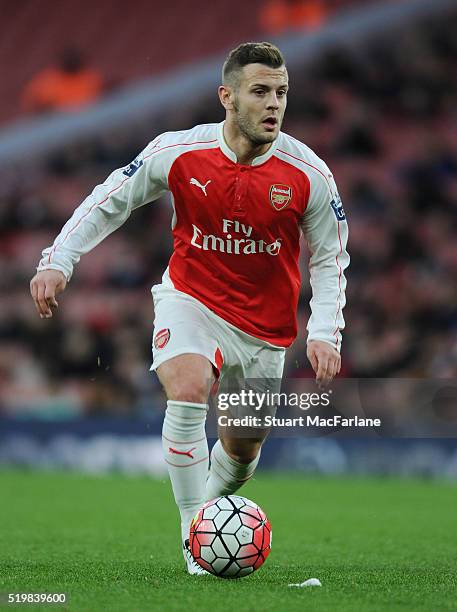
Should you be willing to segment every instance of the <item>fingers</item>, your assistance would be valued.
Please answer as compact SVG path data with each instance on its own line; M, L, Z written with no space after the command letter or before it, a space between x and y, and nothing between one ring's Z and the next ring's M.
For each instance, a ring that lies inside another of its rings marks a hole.
M339 353L334 348L327 344L312 342L308 347L308 357L313 368L316 374L316 381L319 387L322 388L328 385L331 381L339 372L341 368L341 358Z
M46 287L45 283L40 283L38 287L38 303L40 310L40 315L43 317L48 318L52 317L52 312L48 304L46 296ZM48 291L49 294L49 288Z
M327 356L318 356L318 368L316 374L316 380L319 385L326 385L330 378L329 369L329 360Z
M318 367L318 361L315 353L313 352L315 351L308 351L308 358L315 373L317 373Z
M55 287L50 286L46 284L45 293L45 299L48 305L52 310L52 308L56 308L58 307L58 303L55 297L56 291Z
M328 374L329 382L336 376L338 372L340 359L333 355L329 361L328 370Z
M40 311L37 299L38 290L37 289L37 285L34 278L33 278L30 284L30 291L36 308L38 313L40 314Z
M31 282L30 287L31 293L37 310L41 318L51 318L53 314L52 309L58 307L58 303L55 298L56 288L54 283L50 282L46 283L43 279L38 280L34 278Z
M41 318L51 318L53 315L53 310L58 307L58 303L56 299L56 294L60 293L65 290L67 280L63 272L56 270L45 270L37 272L30 282L30 289L37 311Z
M339 355L332 355L327 358L325 357L320 361L318 370L316 374L316 379L318 383L323 386L327 386L340 371L341 363L341 359Z

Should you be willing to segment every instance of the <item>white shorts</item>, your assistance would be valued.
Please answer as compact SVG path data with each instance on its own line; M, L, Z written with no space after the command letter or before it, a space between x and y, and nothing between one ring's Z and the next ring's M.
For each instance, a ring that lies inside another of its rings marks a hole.
M151 370L156 370L162 363L181 354L190 353L202 355L212 363L216 373L222 380L226 376L245 379L282 379L285 355L285 348L275 346L249 335L223 320L195 298L168 286L161 284L152 287L155 315L153 341L152 345L153 359Z

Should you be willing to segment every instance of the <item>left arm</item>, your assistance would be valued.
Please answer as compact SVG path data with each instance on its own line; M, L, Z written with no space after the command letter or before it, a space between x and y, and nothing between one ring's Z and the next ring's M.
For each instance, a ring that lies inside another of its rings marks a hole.
M346 250L348 228L342 204L333 178L328 174L326 178L320 175L316 177L312 185L308 206L303 217L301 226L309 247L311 255L309 266L312 292L311 307L311 316L308 322L308 345L307 354L319 382L329 382L340 370L341 331L345 326L342 311L346 301L345 296L346 282L344 271L349 264L349 256Z

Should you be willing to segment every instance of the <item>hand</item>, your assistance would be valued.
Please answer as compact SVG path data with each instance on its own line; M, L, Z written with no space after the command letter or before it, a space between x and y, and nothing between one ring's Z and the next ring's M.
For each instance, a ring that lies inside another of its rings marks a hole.
M52 309L58 308L58 303L55 296L65 290L67 282L64 274L57 270L50 269L38 272L32 279L30 283L30 290L38 312L41 318L51 318L53 315Z
M316 375L316 381L319 387L321 388L329 384L332 379L340 372L341 366L341 357L338 351L327 342L316 340L310 340L307 345L307 356Z

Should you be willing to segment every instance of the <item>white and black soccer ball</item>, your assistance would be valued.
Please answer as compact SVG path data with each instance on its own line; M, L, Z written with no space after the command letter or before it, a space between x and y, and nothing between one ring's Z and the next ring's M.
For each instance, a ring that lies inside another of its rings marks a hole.
M240 496L230 495L216 498L206 503L199 511L191 523L189 541L191 553L198 564L210 573L223 578L239 578L252 573L262 565L270 553L272 534L270 522L261 508L255 502Z

